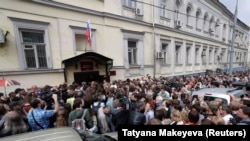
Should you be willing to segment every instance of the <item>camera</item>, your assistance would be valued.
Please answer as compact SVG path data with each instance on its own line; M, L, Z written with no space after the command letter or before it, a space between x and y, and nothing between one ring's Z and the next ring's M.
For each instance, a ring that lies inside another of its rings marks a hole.
M234 118L230 118L229 121L232 125L237 125L237 120Z
M60 96L61 92L55 89L47 87L46 87L41 91L40 96L40 98L45 101L47 105L47 109L52 109L52 104L53 106L54 101L52 97L53 94L57 94L58 98L58 102L60 100Z

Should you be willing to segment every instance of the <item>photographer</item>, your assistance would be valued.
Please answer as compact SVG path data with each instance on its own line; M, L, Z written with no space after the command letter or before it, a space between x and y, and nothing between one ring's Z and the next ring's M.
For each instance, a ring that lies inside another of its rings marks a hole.
M54 101L54 110L46 110L46 106L45 105L45 109L42 109L43 104L44 106L44 101L38 98L34 99L31 101L31 105L33 108L33 109L29 111L28 116L28 122L33 131L35 131L49 128L50 124L50 117L54 116L54 114L55 114L59 111L59 107L58 98L57 94L53 94L52 97Z
M42 90L39 96L40 99L44 101L46 106L47 106L46 109L50 110L54 109L54 101L52 97L53 94L57 94L58 102L59 102L59 106L61 106L62 108L63 102L63 101L61 97L61 92L58 90L48 85L46 85Z

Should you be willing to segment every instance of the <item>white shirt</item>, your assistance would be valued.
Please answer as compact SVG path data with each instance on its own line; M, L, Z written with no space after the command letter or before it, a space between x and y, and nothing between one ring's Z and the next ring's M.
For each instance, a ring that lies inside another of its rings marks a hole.
M223 119L225 121L225 125L228 125L229 122L231 118L232 118L234 117L230 114L228 114L224 116Z

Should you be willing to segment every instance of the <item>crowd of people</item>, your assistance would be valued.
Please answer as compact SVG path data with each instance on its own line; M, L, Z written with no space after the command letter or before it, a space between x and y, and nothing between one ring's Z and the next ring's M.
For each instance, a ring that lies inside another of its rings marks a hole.
M136 125L236 125L250 125L250 98L249 91L246 91L246 94L238 98L234 97L228 105L217 99L211 101L207 101L201 96L194 101L192 98L192 91L203 88L228 87L232 87L232 83L237 82L248 83L250 80L250 71L233 73L233 75L223 74L213 74L186 76L181 76L169 78L165 77L154 78L149 75L136 79L132 79L97 82L97 81L67 84L67 83L60 84L57 88L47 85L41 88L35 85L31 87L30 91L19 88L12 92L7 97L2 93L0 93L0 137L12 135L27 132L42 130L50 128L67 127L67 126L99 134L117 131L119 125L129 124ZM82 127L78 127L78 124L84 124Z

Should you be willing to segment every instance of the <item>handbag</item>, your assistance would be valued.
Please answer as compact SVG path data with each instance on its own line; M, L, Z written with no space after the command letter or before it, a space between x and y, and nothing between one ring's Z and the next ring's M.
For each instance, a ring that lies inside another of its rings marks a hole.
M44 129L44 127L39 124L36 120L33 113L33 109L31 113L34 120L36 124L37 125L42 129Z

